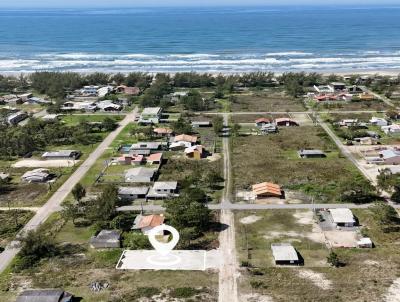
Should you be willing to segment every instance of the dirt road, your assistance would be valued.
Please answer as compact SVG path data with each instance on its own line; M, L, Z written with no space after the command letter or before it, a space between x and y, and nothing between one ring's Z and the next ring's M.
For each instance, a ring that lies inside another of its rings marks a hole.
M50 215L59 210L64 199L68 196L72 189L88 171L128 123L134 121L139 109L135 107L134 111L127 115L119 124L118 128L109 134L103 141L76 170L68 179L50 198L36 213L34 217L25 225L21 232L22 233L30 230L34 230L44 222L45 222ZM19 251L18 245L18 241L12 241L0 255L0 273L4 271Z
M219 274L219 295L218 302L238 302L237 276L238 276L236 255L235 232L234 217L233 212L229 209L221 210L220 219L221 224L225 225L226 229L221 232L219 238L222 261ZM225 187L221 201L221 205L230 205L231 183L230 159L229 144L229 138L225 137L223 139L224 167L224 171ZM228 115L224 113L224 125L228 127Z

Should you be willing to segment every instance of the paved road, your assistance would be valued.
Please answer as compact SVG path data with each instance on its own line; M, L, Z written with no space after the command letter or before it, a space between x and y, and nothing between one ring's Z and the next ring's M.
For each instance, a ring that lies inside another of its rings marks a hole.
M36 229L39 226L53 213L60 210L61 205L65 198L68 196L72 189L81 179L109 146L126 125L134 120L138 112L138 108L135 108L134 111L129 114L119 123L119 127L108 135L103 141L76 170L68 179L50 198L36 213L34 217L25 225L20 234L27 231ZM12 241L6 248L4 252L0 254L0 273L4 271L6 267L10 264L12 260L17 254L19 250L17 241Z

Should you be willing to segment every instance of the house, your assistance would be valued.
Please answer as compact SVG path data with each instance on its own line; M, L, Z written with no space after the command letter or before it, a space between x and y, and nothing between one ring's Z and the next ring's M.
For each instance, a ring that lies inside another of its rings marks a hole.
M29 92L28 93L20 94L17 96L20 98L22 102L26 102L31 98L33 97L33 94Z
M132 150L145 150L156 151L161 149L161 142L139 142L135 144L132 144L130 148Z
M21 177L21 180L30 183L36 183L43 182L47 181L50 177L50 175L49 170L41 168L40 168L25 172Z
M144 163L144 156L142 155L123 155L117 159L117 161L119 164L132 165L139 165L143 163Z
M198 138L199 137L190 135L182 134L174 137L173 142L183 142L190 143L192 145L196 144L197 140L198 142Z
M120 111L122 110L122 106L118 104L113 103L111 100L103 100L105 101L100 101L96 103L97 108L103 111Z
M196 146L192 146L185 148L184 152L186 156L186 157L191 158L198 160L201 160L199 159L203 158L204 152L204 147L201 145L194 145Z
M134 230L141 230L142 234L149 235L150 231L155 227L159 226L163 224L165 218L163 214L157 215L153 214L155 215L139 215L135 218L133 227L131 228Z
M348 93L341 93L336 96L337 100L343 101L347 101L347 102L352 100L353 99L353 95Z
M121 93L129 95L136 96L140 94L140 88L136 87L132 87L123 85L119 85L121 86L116 87L116 91L117 93Z
M125 182L131 182L142 183L151 182L154 180L157 170L152 168L141 167L137 167L137 168L128 169L125 173Z
M314 96L314 100L319 101L317 102L332 101L337 101L338 99L339 98L335 95L331 94L321 94L323 95L318 95Z
M96 235L98 236L92 236L89 242L91 247L94 248L98 249L109 248L119 248L120 246L120 235L119 231L115 230L102 230Z
M354 138L352 142L360 145L375 145L379 142L377 138L369 137L362 137L358 138Z
M374 95L367 92L363 92L363 93L357 95L357 96L360 100L365 101L374 100L375 98L375 96Z
M89 85L88 86L84 86L80 91L80 94L86 96L97 96L98 94L98 92L99 86Z
M158 124L160 119L162 115L162 108L160 107L146 107L142 112L139 119L138 123L141 124Z
M192 121L191 124L193 128L201 128L210 127L212 126L212 122L210 121Z
M357 247L360 248L373 248L373 244L372 240L368 237L364 237L357 241Z
M154 134L158 137L169 137L173 134L173 130L169 128L157 128L153 129Z
M271 243L271 248L274 260L276 265L300 265L302 261L301 261L297 252L293 246L289 243L273 243L272 245Z
M81 111L87 111L92 112L96 111L97 107L96 103L89 101L83 101L79 102L67 101L68 102L64 102L62 108L61 106L61 110L68 111L74 111L72 110Z
M178 185L176 181L166 181L164 182L158 181L154 183L153 187L151 187L146 197L146 199L162 199L166 198L177 197Z
M326 155L323 151L315 149L308 150L304 149L302 149L298 151L298 154L300 158L325 158L326 156Z
M293 119L287 118L278 118L276 119L275 120L275 124L278 126L299 126L299 124L295 121Z
M189 142L179 141L181 142L172 142L169 147L170 150L173 151L185 150L185 149L190 147L193 145Z
M370 124L377 126L386 126L388 125L388 121L383 118L376 117L372 117L369 121Z
M149 189L150 188L145 186L142 186L138 187L119 187L118 190L118 196L120 200L125 201L133 201L137 199L145 199L147 194L148 194Z
M17 298L16 302L73 302L73 295L61 289L28 289L30 290L25 290L20 293Z
M359 123L358 119L343 119L339 122L339 126L343 127L347 127L354 126L358 125Z
M335 92L334 87L333 87L329 85L324 85L318 86L314 85L313 87L316 92L321 94L326 93L333 93Z
M7 123L10 125L16 125L20 122L28 117L27 113L22 111L18 111L20 112L13 113L7 116Z
M382 125L381 129L385 134L396 133L400 133L400 124L391 124L393 125L383 126Z
M113 92L114 88L113 86L104 86L106 87L102 87L97 90L97 96L101 98L105 97L105 96L111 92Z
M52 102L48 100L42 99L44 98L35 97L31 97L27 99L26 102L33 104L51 104Z
M347 208L337 208L335 209L330 209L328 210L331 216L332 222L337 225L335 226L342 227L352 227L356 225L356 221L351 210Z
M329 86L333 88L334 91L341 91L346 90L346 84L341 82L331 82Z
M283 192L280 186L279 185L267 182L263 182L263 183L256 184L252 186L252 191L253 193L256 198L262 198L275 197L282 198L283 196Z
M146 156L146 161L148 164L159 165L162 163L163 157L163 153L153 153L155 154L150 154L147 158Z
M262 125L260 129L259 129L261 133L266 134L270 133L274 133L278 132L278 129L275 123L272 123L268 124Z
M374 138L379 139L380 137L380 136L377 132L368 130L367 129L366 133L368 136Z
M400 151L395 149L389 149L387 150L383 150L379 152L379 157L383 160L384 164L391 165L395 165L400 164Z
M272 122L272 120L271 119L263 118L258 118L260 119L256 119L255 122L256 127L261 127L265 125L273 123Z
M14 94L10 94L8 95L4 95L0 97L0 102L3 102L12 105L14 105L22 103L22 99L18 96Z
M355 85L348 87L348 89L347 89L350 94L359 94L364 92L365 90L365 88Z
M81 154L81 152L76 150L61 150L57 151L53 151L45 152L42 156L43 159L56 159L63 160L67 159L71 160L75 160L79 158Z

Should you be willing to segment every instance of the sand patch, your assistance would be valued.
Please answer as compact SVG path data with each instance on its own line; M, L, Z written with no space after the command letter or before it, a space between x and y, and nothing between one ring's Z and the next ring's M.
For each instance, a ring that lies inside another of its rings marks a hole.
M365 260L363 263L370 266L379 266L379 262L378 261L370 260Z
M322 233L323 232L305 232L301 233L294 231L281 232L277 231L271 231L264 235L264 238L268 240L273 239L284 237L293 237L294 239L305 238L318 243L324 243L325 239Z
M262 217L255 215L251 215L240 219L240 223L245 224L251 224L256 222L262 218Z
M340 247L351 248L357 247L358 236L356 232L354 231L325 231L324 233L327 241L328 241L330 246L340 248Z
M252 294L250 294L242 295L239 300L241 301L239 302L273 302L273 300L271 297L254 293Z
M297 211L292 215L297 219L297 223L304 225L309 225L313 224L313 212L311 211Z
M400 302L400 278L399 278L395 280L394 281L390 287L389 287L388 291L384 297L384 301L387 302Z
M328 290L332 288L332 283L330 280L326 279L324 275L322 273L318 273L311 270L307 270L303 269L297 271L299 277L310 281L316 286L324 290Z

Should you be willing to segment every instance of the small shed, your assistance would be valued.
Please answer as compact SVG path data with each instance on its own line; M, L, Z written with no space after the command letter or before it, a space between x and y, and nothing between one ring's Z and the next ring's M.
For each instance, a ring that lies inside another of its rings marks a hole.
M25 290L17 297L16 302L73 302L73 295L61 289L28 289L30 290Z
M120 246L120 233L116 230L102 230L95 236L91 237L90 242L90 246L93 248L99 249L106 248L119 248Z
M368 237L363 237L365 238L361 238L358 242L357 240L357 246L360 248L373 248L373 244L372 240Z
M298 151L298 154L300 158L325 158L326 156L326 155L323 151L315 149L309 150L302 149Z
M301 263L299 256L297 252L293 246L289 243L273 243L275 244L271 244L271 248L272 252L275 262L275 264L280 265L300 265Z
M118 196L120 200L128 201L132 201L138 199L145 199L147 194L149 190L149 187L143 186L139 186L141 187L119 187L118 190Z
M334 223L338 226L347 227L352 227L356 225L356 221L353 214L351 210L347 208L339 208L335 209L329 209L329 211L331 215L333 223Z
M252 190L254 195L258 198L262 198L275 197L282 198L283 196L283 192L280 186L279 185L267 182L263 182L263 183L256 184L252 186Z

